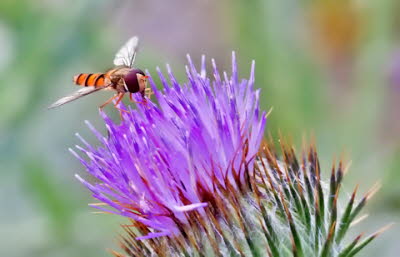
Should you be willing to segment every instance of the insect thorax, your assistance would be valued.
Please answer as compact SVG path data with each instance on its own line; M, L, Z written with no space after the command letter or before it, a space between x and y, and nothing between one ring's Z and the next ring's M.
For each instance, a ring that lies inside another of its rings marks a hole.
M124 76L132 69L125 67L117 67L109 72L110 74L110 76L111 86L118 92L124 93L127 92L125 85Z

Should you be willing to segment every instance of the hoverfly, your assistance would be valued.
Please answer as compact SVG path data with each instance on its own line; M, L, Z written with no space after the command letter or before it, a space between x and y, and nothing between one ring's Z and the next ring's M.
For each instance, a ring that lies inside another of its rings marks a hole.
M138 37L134 36L125 43L116 54L113 62L116 67L107 71L104 73L92 73L94 74L82 73L74 76L73 80L75 84L84 87L71 94L60 99L48 107L49 109L57 107L65 104L87 95L88 95L101 90L112 90L116 91L116 94L99 107L101 109L116 99L114 106L119 109L117 106L125 94L129 92L131 101L134 101L132 97L132 93L141 93L144 100L143 102L146 102L145 95L151 96L151 88L146 88L148 76L141 70L133 67L134 62L136 57L139 40Z

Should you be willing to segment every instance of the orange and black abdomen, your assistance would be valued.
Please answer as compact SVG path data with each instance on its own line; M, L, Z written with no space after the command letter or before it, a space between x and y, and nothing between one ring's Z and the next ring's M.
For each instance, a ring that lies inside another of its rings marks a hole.
M75 84L87 87L88 86L92 86L97 87L104 86L105 82L105 78L106 74L100 73L89 74L81 73L83 74L76 75L74 78L74 82Z

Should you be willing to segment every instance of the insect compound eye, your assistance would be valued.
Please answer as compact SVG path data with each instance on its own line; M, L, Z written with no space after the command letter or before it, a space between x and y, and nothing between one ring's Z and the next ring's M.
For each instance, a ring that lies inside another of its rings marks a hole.
M143 71L139 69L132 69L126 76L125 74L124 80L128 90L131 93L135 93L140 91L140 87L137 74L140 74L144 76L145 75Z

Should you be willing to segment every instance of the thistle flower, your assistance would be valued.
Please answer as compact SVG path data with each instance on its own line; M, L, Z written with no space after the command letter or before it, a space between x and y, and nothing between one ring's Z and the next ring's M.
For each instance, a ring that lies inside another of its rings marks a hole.
M354 192L341 216L338 212L338 197L343 176L343 165L333 168L328 190L324 189L316 150L312 146L299 162L293 149L282 143L282 157L279 157L272 144L262 140L267 116L259 110L259 90L254 90L254 61L252 65L249 79L239 81L234 53L232 59L232 76L223 73L223 80L213 60L213 80L207 77L204 56L199 73L188 56L189 65L186 69L188 82L181 86L167 66L170 84L158 69L163 86L163 90L158 90L153 80L149 81L159 104L140 105L134 110L128 108L120 124L115 123L102 112L109 137L105 137L87 123L103 146L95 148L81 138L85 147L76 147L89 158L85 159L72 151L97 181L91 184L77 175L79 180L92 191L94 197L103 203L91 205L103 211L124 216L130 220L130 224L122 226L127 234L121 237L121 246L128 256L353 256L374 238L376 233L359 243L361 235L348 244L344 243L343 239L348 229L374 191L369 192L356 204ZM113 251L114 256L126 256Z

